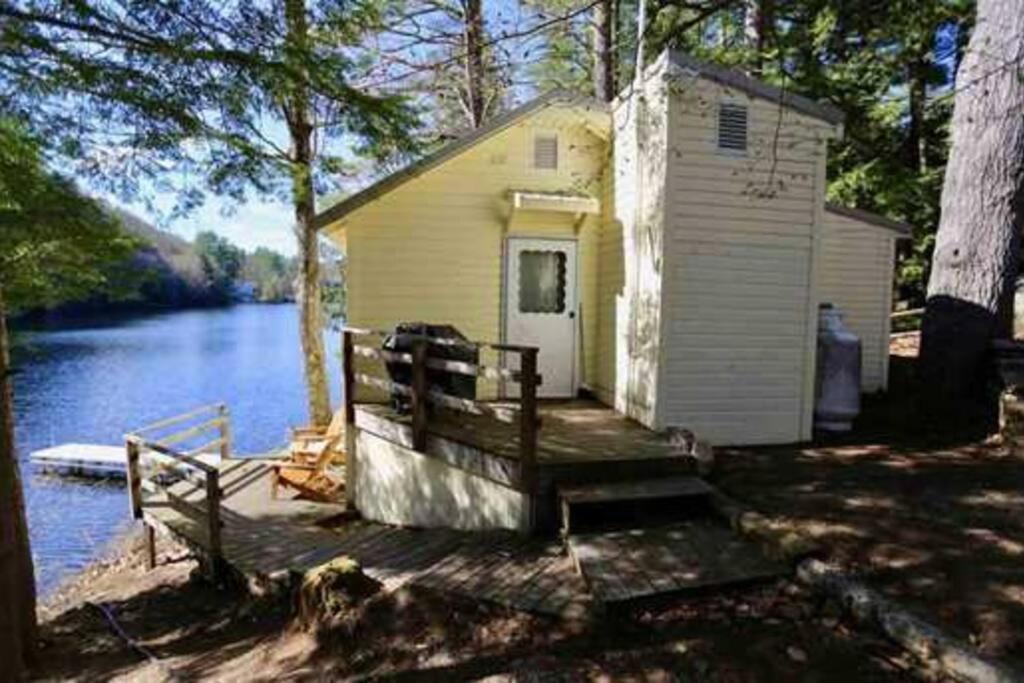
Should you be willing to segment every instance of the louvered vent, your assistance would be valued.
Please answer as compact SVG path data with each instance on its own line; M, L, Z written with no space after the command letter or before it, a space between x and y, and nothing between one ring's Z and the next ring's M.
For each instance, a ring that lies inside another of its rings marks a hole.
M558 140L556 135L537 135L534 139L534 167L540 169L557 170L558 166Z
M722 150L739 151L746 151L747 147L748 127L748 110L746 106L733 104L721 104L719 109L718 124L718 148Z

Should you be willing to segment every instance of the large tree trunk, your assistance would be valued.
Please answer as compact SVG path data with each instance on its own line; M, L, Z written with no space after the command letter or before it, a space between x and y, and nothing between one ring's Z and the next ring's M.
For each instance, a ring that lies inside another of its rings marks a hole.
M315 213L315 198L312 171L313 150L312 141L313 126L310 119L308 87L298 75L286 108L291 144L292 183L296 234L299 250L299 267L298 298L300 310L300 337L303 354L309 418L315 424L326 424L331 420L330 398L325 365L325 350L323 339L319 241L314 223ZM287 0L285 8L288 38L302 48L309 38L304 0Z
M482 7L482 0L464 0L464 36L466 52L466 78L468 109L471 127L475 129L483 125L486 115L485 83L486 79L484 64L484 25Z
M744 40L753 53L750 67L751 76L762 76L764 64L763 59L770 13L769 0L745 0L744 7Z
M983 365L992 337L1006 332L1001 312L1011 297L1017 266L1024 196L1024 39L1024 0L979 0L976 23L965 58L957 74L950 157L946 169L941 204L941 211L922 332L921 373L926 395L936 400L936 406L959 409L982 396L985 374Z
M904 154L907 166L920 174L926 170L925 130L924 132L927 101L927 78L929 65L923 56L915 56L907 66L909 111L909 116Z
M9 680L20 680L26 677L26 669L33 661L36 642L36 599L33 567L26 520L22 488L15 451L13 410L6 316L2 290L0 290L0 664L3 671L9 671Z
M593 85L595 97L603 102L611 102L616 94L616 64L614 44L615 36L616 11L614 0L599 0L594 9L592 43Z

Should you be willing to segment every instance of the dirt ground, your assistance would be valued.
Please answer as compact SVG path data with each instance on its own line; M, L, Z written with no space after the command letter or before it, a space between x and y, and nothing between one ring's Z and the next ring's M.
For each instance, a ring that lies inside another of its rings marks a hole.
M355 610L343 627L313 635L294 626L289 604L249 598L229 587L218 588L192 576L195 563L185 551L165 543L158 568L146 572L136 542L114 561L91 568L51 599L42 609L44 646L36 678L51 680L282 680L377 678L444 680L581 680L824 681L919 680L923 677L892 645L851 628L839 618L837 606L819 601L785 580L717 594L665 601L607 615L588 625L543 618L415 589L372 597ZM154 663L119 637L91 603L106 605L126 634L160 662Z
M892 377L889 395L868 400L853 434L809 447L751 448L718 452L716 485L760 511L782 519L788 526L821 540L830 555L872 585L958 637L975 644L981 652L1024 669L1024 454L983 438L984 428L972 436L944 433L940 428L910 429L906 426L915 409L909 388L917 349L898 342L892 356Z

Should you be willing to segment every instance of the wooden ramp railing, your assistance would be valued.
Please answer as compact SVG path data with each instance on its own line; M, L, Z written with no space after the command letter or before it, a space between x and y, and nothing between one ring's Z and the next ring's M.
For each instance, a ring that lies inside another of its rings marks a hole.
M412 418L412 437L414 450L423 451L426 447L430 418L429 405L439 409L488 417L505 423L518 424L519 440L520 489L529 493L535 492L537 481L537 448L540 425L537 401L537 388L543 379L537 373L538 347L472 341L407 334L400 335L412 341L412 352L389 351L382 346L384 338L394 333L380 330L345 327L343 333L344 402L347 427L354 426L355 386L361 384L410 399ZM450 395L435 387L428 386L428 370L440 371L518 385L518 395L500 404ZM458 346L477 351L489 349L506 356L518 356L518 368L513 368L439 358L430 354L430 347ZM408 385L356 371L355 362L357 357L392 363L411 365L411 380ZM377 337L374 343L356 343L368 337Z
M151 568L155 565L155 551L153 527L146 518L145 509L157 500L198 523L206 530L206 547L211 561L207 570L216 574L222 559L221 528L221 492L218 467L199 458L204 455L218 455L222 459L230 458L231 451L230 413L224 404L212 404L141 427L125 435L129 500L132 517L146 523L148 561ZM201 486L206 495L200 503L187 499L171 491L171 484L186 478Z

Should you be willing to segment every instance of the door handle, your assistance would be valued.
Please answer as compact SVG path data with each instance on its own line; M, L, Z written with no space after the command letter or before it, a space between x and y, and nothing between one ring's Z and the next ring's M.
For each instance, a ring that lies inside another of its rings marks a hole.
M569 318L571 319L575 319L576 315L576 312L574 311L570 311L568 315Z

